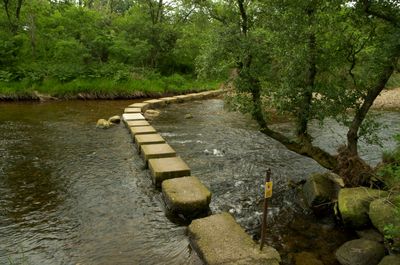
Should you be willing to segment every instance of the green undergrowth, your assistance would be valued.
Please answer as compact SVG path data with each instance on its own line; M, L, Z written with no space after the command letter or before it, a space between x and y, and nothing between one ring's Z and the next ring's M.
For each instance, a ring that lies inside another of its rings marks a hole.
M166 77L162 77L151 79L136 79L118 80L101 78L93 79L82 79L78 78L68 82L62 82L55 79L48 79L38 82L21 81L17 82L8 82L0 81L0 100L13 100L36 99L42 96L49 96L57 98L66 99L87 97L88 98L108 98L112 99L117 98L130 98L163 95L181 94L191 92L218 89L220 82L218 81L200 80L191 78L187 78L179 75L173 75Z
M385 152L384 151L382 159L384 164L379 168L378 172L378 176L384 181L388 189L396 190L395 191L400 193L400 134L395 136L395 139L397 144L394 150Z

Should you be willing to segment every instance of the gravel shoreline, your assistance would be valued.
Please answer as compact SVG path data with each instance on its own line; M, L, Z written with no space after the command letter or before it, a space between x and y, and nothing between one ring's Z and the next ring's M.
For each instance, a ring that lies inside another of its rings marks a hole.
M400 88L395 88L397 89L385 90L381 92L381 93L376 99L372 107L375 109L379 109L392 110L392 109L396 110L400 110Z

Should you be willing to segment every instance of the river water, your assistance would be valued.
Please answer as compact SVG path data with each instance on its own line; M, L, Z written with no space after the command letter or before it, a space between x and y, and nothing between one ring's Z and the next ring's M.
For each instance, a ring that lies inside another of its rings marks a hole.
M122 124L107 130L95 129L96 120L121 113L132 101L66 101L43 103L0 103L0 264L198 264L198 257L190 250L185 227L172 223L165 217L163 202L159 192L153 189L148 170L144 170L144 164L135 151L129 134ZM266 168L270 167L273 173L274 193L269 214L268 242L282 253L286 265L293 261L291 253L305 251L312 252L327 264L336 264L331 253L342 243L354 235L339 228L329 219L317 220L305 206L296 189L287 184L304 179L311 173L325 171L313 161L288 151L278 143L257 132L257 126L248 116L224 110L223 101L215 99L174 105L165 108L153 124L191 167L192 174L200 178L213 192L211 210L215 213L229 210L254 239L259 238L259 226L261 218L262 184ZM315 141L328 150L333 150L343 137L343 128L331 121L323 128L313 126L313 133L318 136ZM389 136L400 131L400 115L395 112L382 112L379 118L388 126L378 132L384 139L382 148L389 148L394 145ZM362 152L364 158L372 163L378 163L382 147L363 145ZM184 114L192 113L193 119L184 119ZM275 125L286 129L290 124L282 123Z

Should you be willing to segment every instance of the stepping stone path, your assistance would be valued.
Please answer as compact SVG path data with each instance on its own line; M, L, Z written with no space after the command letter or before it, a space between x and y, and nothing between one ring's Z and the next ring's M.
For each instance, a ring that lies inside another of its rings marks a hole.
M150 144L154 144L165 143L165 140L158 134L154 134L154 133L152 134L143 134L135 135L134 139L137 145L138 145L138 150L140 154L140 147L143 145Z
M280 255L274 248L266 246L260 252L259 247L229 213L221 213L223 214L212 215L208 217L194 220L188 227L190 244L197 252L202 260L208 265L233 264L247 265L248 264L279 265L280 259Z
M149 108L149 104L147 103L143 103L143 102L141 103L135 103L128 106L130 108L140 108L142 112L144 112Z
M148 134L157 133L157 131L153 128L155 127L149 126L141 126L139 127L131 127L130 130L132 134L133 135Z
M209 214L209 206L211 198L211 192L197 177L191 176L191 171L189 167L164 140L149 123L142 114L148 109L165 107L170 104L212 97L222 94L223 90L217 90L178 96L155 99L129 105L125 110L122 118L132 135L138 149L149 168L152 176L154 185L158 187L162 186L163 198L168 209L175 214L187 219L191 219ZM223 213L192 221L188 229L191 244L206 264L236 264L240 265L251 264L278 265L280 260L279 254L275 249L266 246L263 251L259 251L257 245L245 231L236 222L232 216L227 213Z
M126 113L141 113L141 108L133 108L127 107L129 108L125 108L124 111Z
M162 182L162 192L164 196L166 205L171 212L181 214L189 219L206 214L208 212L211 199L211 193L206 186L204 186L197 177L191 176L187 177L177 178L166 180Z
M152 99L154 100L150 100L144 101L144 103L148 103L150 108L158 108L162 107L166 105L166 102L162 100L158 99Z
M161 143L163 144L153 144L145 145L141 146L141 153L143 157L146 162L147 163L149 159L158 158L173 157L177 156L175 151L171 146L166 143Z
M148 164L149 162L149 168L153 177L153 182L157 187L161 186L162 182L167 179L177 178L185 176L190 176L191 171L187 164L183 161L181 157L170 157L166 158L149 159Z
M144 120L139 120L141 121L127 121L126 124L128 128L135 127L146 126L150 126L150 123L148 121Z
M124 121L132 121L145 120L145 118L142 114L138 113L124 113L122 116Z

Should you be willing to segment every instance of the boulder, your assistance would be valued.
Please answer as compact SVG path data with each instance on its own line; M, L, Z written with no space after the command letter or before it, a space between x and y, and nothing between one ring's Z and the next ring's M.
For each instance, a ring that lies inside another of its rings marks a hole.
M97 122L96 127L99 128L105 129L109 128L112 124L112 123L104 119L99 119Z
M338 181L342 179L339 176L333 173L326 173L324 174L314 174L309 177L303 187L303 193L307 203L309 207L315 211L319 212L327 210L332 209L332 202L336 202L341 185Z
M373 225L382 233L384 233L384 227L391 224L395 227L400 227L400 217L396 215L396 209L395 205L396 201L400 203L400 196L398 196L393 199L389 201L387 198L383 198L377 199L371 202L369 210L369 216L371 220Z
M389 255L391 256L386 256L382 259L378 265L400 265L400 256L396 255Z
M385 249L383 245L375 241L368 240L364 239L357 239L355 240L349 241L345 243L337 250L335 254L338 261L343 265L377 265L384 256L385 254Z
M113 116L108 119L108 122L115 124L119 124L121 120L121 117L117 115Z
M186 119L192 119L193 117L193 115L191 114L187 114L183 117Z
M400 252L400 216L399 212L400 206L400 195L390 199L386 198L377 199L370 203L369 216L373 225L383 234L388 238L388 242L392 251L396 252Z
M378 198L386 196L387 192L379 190L362 187L356 188L345 188L340 190L338 196L338 207L339 213L345 226L355 228L361 228L367 226L370 222L368 215L369 210L369 206L372 201Z
M149 120L151 120L160 115L160 111L152 109L148 109L144 114L145 118Z

